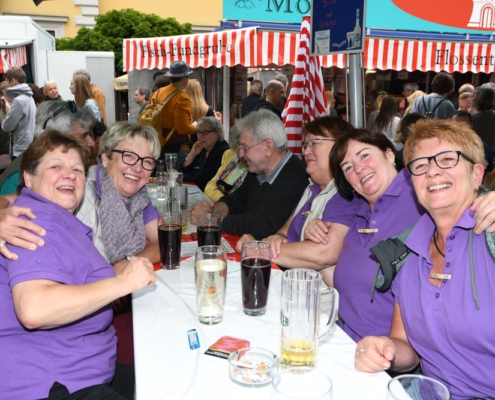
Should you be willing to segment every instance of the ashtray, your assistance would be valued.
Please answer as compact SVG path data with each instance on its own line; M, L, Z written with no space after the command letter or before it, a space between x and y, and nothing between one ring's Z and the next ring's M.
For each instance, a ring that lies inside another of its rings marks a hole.
M275 354L268 350L260 348L243 348L231 353L228 360L229 364L229 376L233 381L242 385L251 386L260 386L269 384L278 371L278 358Z

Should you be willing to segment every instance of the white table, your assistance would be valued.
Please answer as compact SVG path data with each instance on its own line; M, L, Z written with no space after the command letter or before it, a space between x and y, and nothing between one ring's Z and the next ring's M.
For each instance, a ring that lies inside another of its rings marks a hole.
M266 348L279 355L279 345L280 330L279 325L281 272L272 269L267 313L260 317L249 317L242 312L242 305L239 263L229 261L228 268L226 301L224 319L220 324L210 326L199 323L196 315L193 259L182 261L180 270L157 272L158 280L156 284L133 294L133 313L137 400L172 399L269 399L271 387L248 388L229 380L227 361L203 354L207 348L221 337L226 335L249 340L252 346ZM370 374L354 371L354 359L355 343L336 325L328 339L320 343L317 368L323 370L331 377L334 387L334 400L366 399L384 400L387 394L387 384L390 378L386 373ZM201 347L190 351L186 332L193 327L198 331Z

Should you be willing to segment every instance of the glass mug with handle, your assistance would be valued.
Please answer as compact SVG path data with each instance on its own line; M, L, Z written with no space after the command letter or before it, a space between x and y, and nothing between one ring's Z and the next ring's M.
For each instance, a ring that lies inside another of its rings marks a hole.
M284 271L282 279L281 310L281 352L280 361L282 367L307 367L312 368L316 366L317 356L317 349L319 341L328 335L337 318L339 296L336 289L327 287L323 288L323 281L320 272L307 269L291 269ZM320 331L320 319L325 316L325 325ZM322 297L326 299L322 308Z

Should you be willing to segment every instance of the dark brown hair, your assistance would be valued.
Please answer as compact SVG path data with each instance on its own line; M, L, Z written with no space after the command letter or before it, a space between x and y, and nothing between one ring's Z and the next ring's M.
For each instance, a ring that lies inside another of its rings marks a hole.
M330 167L336 183L338 190L342 197L348 200L352 200L354 196L354 191L349 182L348 182L340 165L345 157L347 150L349 141L353 140L358 142L365 143L378 148L384 153L389 149L392 151L395 157L395 168L399 171L404 167L403 163L397 156L397 152L392 142L383 134L379 132L375 132L365 129L353 129L340 138L335 144L330 154Z
M86 175L89 167L89 160L87 151L75 138L63 134L56 130L48 130L33 141L23 155L20 167L20 183L17 192L20 194L21 189L26 187L24 176L25 171L34 176L37 172L37 169L43 156L47 153L61 147L63 152L65 153L71 150L77 151L83 163Z
M338 140L340 137L354 128L351 124L339 117L331 116L323 116L325 117L318 118L312 121L306 123L303 128L302 133L305 136L310 133L317 136L330 137Z

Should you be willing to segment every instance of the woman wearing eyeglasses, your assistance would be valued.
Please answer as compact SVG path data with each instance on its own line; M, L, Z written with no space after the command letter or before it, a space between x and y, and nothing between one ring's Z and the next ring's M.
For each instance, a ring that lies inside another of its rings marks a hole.
M358 370L371 372L390 368L396 371L408 371L420 363L424 374L439 380L448 386L453 399L478 398L495 398L493 374L495 367L495 350L493 316L493 305L495 301L495 264L486 240L485 233L474 233L475 217L472 206L479 194L483 175L484 151L480 138L467 126L449 121L429 120L419 122L413 128L414 132L405 145L404 158L412 175L412 183L419 201L427 211L418 221L407 238L406 245L412 251L394 281L392 288L395 298L392 325L389 337L367 337L359 342L355 365Z
M219 120L214 117L204 117L199 119L196 128L197 139L183 163L179 168L183 173L183 181L195 183L203 192L207 184L215 175L221 164L223 153L229 149L229 145L224 139L223 128Z
M304 140L303 153L306 164L306 171L310 177L310 182L292 215L278 232L264 240L271 243L273 261L282 268L307 268L319 270L328 284L332 282L327 279L329 265L328 260L337 257L341 247L336 243L341 243L354 216L351 205L339 195L335 196L338 191L329 166L329 156L336 140L352 129L352 125L338 117L326 116L305 124L303 131ZM332 223L332 245L317 243L305 240L304 231L309 222L318 218ZM244 241L255 239L249 235L244 235L237 245L239 252Z

